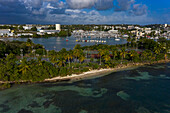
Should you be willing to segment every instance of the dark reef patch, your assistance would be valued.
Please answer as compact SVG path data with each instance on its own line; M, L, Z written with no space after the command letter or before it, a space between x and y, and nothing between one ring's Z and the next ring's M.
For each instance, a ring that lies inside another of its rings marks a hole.
M33 113L33 112L29 110L22 109L17 113Z
M10 107L4 104L1 104L0 107L1 108L3 109L0 111L0 113L3 113L4 111L4 113L10 110Z
M35 108L38 107L42 107L35 101L32 102L32 103L27 106L30 107Z
M43 104L44 108L48 108L50 105L51 103L52 105L53 101L45 101Z

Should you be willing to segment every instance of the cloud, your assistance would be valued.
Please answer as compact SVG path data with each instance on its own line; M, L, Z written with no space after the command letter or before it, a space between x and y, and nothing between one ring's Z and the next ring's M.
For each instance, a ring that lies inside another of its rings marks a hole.
M134 3L133 8L131 12L133 14L138 16L147 14L147 6L145 5L139 4L135 4Z
M97 0L97 2L96 2L94 7L98 10L107 10L113 8L114 4L113 6L113 0Z
M117 0L117 4L118 3L115 9L115 11L126 11L130 9L132 4L136 1L132 0Z
M43 0L18 0L22 3L21 4L25 5L26 9L27 9L31 10L35 8L40 9L41 8L43 4Z
M87 8L87 9L91 8L95 8L97 10L105 10L113 8L113 0L66 0L67 4L68 4L69 8L74 9L82 9Z
M78 15L82 14L86 14L88 12L76 9L75 10L71 9L67 9L66 8L65 13L71 15L76 14L80 14Z
M2 14L6 13L10 13L8 14L13 13L21 13L21 14L25 13L29 13L29 11L27 11L27 10L23 4L18 0L0 0L0 12L1 14L4 13Z
M97 1L98 0L66 0L67 4L68 4L69 8L73 9L77 9L90 8L94 6Z
M10 23L8 22L15 23L53 23L74 24L99 24L106 23L104 24L119 23L145 23L154 22L155 20L147 16L147 6L144 4L138 4L133 0L63 0L10 0L0 0L0 22L3 23ZM169 20L170 15L166 15L162 18L169 18L165 19L166 21L170 21ZM105 10L109 11L109 14L102 14ZM161 20L164 21L164 20L164 19Z
M150 23L154 21L152 18L148 17L146 16L148 15L134 16L130 15L125 12L115 12L110 15L105 16L101 15L98 11L94 10L89 11L91 12L82 13L82 10L78 10L76 9L74 10L70 9L65 12L69 14L67 15L63 14L59 15L60 14L50 15L50 14L43 20L48 21L55 23L58 22L62 22L64 24L115 24L119 23L124 24L134 24L138 23L143 24ZM54 19L51 19L52 18Z

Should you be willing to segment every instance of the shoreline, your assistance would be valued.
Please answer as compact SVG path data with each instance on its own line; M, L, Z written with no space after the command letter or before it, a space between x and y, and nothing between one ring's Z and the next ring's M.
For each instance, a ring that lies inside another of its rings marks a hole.
M149 65L163 63L168 63L170 62L169 58L168 60L163 60L150 62L142 63L131 63L124 65L126 64L120 64L114 68L102 69L96 70L92 70L85 72L84 72L80 74L76 74L68 75L64 77L59 76L59 77L50 78L46 79L43 81L36 82L28 81L23 81L25 80L19 81L0 81L0 84L9 84L22 83L20 84L25 83L43 83L58 82L70 82L68 81L74 82L76 81L90 79L95 78L107 75L111 73L120 71L125 70L130 68L141 67L139 66Z
M90 79L99 77L107 75L111 73L121 71L132 68L136 68L141 66L148 65L163 63L169 63L170 61L170 60L163 60L159 61L149 62L143 63L130 63L126 65L121 64L117 66L114 68L102 69L96 70L92 70L85 72L84 72L80 74L74 74L63 77L56 77L49 79L45 79L44 82L55 82L66 81L70 81L74 82L76 81Z

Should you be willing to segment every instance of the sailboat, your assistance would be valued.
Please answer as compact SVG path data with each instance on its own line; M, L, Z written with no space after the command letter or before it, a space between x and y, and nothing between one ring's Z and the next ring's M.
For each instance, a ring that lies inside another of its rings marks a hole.
M120 41L120 39L119 38L115 38L115 41Z

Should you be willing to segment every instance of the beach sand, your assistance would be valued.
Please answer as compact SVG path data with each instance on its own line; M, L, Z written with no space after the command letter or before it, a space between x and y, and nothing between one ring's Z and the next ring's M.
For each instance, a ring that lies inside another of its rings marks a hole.
M146 62L148 63L130 63L126 65L122 65L122 64L119 65L114 68L103 69L95 70L90 70L87 72L82 73L80 74L76 74L68 75L64 77L57 77L46 79L43 81L41 82L72 82L82 80L96 78L104 76L114 72L125 70L132 69L133 67L133 69L141 66L153 64L162 63L166 63L170 62L170 60L163 60L159 61L157 63L157 61L150 63ZM15 81L0 81L0 84L7 83L15 83ZM32 83L31 81L27 81L21 80L23 81L17 81L20 83ZM42 83L40 82L34 82L37 83Z
M96 78L104 76L114 72L126 70L139 67L140 66L148 65L152 64L163 63L170 62L170 60L164 61L166 60L163 60L161 61L149 63L130 63L126 65L118 65L117 67L113 68L103 69L95 70L91 70L87 72L85 72L81 74L76 74L68 75L64 77L56 77L49 79L45 79L44 82L50 82L65 81L70 81L72 82L82 80Z

